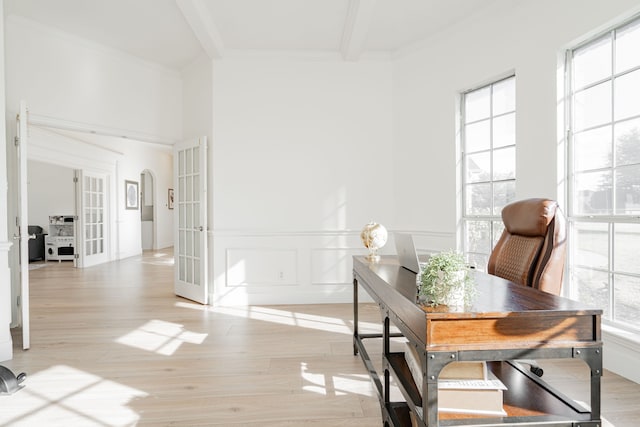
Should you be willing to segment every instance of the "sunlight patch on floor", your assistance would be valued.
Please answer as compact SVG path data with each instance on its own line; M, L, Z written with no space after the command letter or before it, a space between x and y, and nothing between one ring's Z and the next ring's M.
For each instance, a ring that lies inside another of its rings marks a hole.
M173 266L174 264L174 260L173 258L169 259L165 259L159 258L160 259L142 260L141 263L146 264L156 265L165 266Z
M367 374L340 374L342 375L333 376L333 384L336 395L358 394L364 396L370 397L375 396L372 382Z
M173 255L168 253L162 252L157 252L153 254L153 257L156 258L168 257L172 257ZM173 258L170 259L173 260Z
M147 397L147 393L69 366L58 365L29 376L25 381L25 387L14 395L2 397L2 409L0 413L0 425L60 425L61 421L73 419L80 420L77 425L90 426L128 426L137 424L140 416L127 406L132 400Z
M308 372L307 363L301 363L300 370L301 376L305 383L302 390L309 391L323 395L327 395L325 380L325 375L321 373L313 374L315 373Z
M202 344L208 335L205 333L198 333L185 330L183 325L159 320L151 320L139 328L117 339L116 342L132 347L156 353L161 355L170 356L174 354L180 347L183 343L196 344Z
M303 391L310 392L322 395L343 396L356 394L369 397L374 396L374 392L373 387L368 375L364 374L328 374L320 372L314 373L307 363L303 362L300 365L300 373L303 380Z
M212 307L211 306L203 305L204 304L185 302L180 301L174 303L174 306L178 308L184 308L201 311L211 311Z

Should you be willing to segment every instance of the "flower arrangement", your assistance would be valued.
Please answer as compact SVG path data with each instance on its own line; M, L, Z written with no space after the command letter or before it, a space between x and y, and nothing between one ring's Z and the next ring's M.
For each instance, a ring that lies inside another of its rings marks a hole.
M432 255L422 271L420 275L420 280L418 288L418 295L420 299L433 306L444 304L450 306L462 305L469 301L473 294L474 290L472 280L469 274L469 268L466 263L462 254L454 251L447 251Z

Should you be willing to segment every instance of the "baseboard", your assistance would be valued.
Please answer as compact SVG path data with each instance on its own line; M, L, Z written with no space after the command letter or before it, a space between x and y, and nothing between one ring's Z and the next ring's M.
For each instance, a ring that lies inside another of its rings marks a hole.
M160 250L173 247L175 243L171 242L160 242L162 243L158 243L158 245L153 249L156 250Z
M637 368L640 364L640 340L633 334L606 326L602 326L603 345L604 349L603 358L603 367L612 372L640 384L640 372Z
M138 256L142 255L142 250L138 251L133 251L119 252L117 256L117 260L120 260L136 256Z

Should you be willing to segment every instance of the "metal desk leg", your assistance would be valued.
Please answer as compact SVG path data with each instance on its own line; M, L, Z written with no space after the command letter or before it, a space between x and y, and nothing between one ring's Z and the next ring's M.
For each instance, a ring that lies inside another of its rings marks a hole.
M354 274L353 283L353 301L354 319L353 350L353 354L358 356L358 351L357 340L359 336L358 327L358 282Z
M574 348L573 353L574 358L582 359L590 368L591 386L591 420L600 420L601 416L601 380L603 369L603 362L602 347L596 348Z
M389 359L390 349L390 321L387 313L384 318L383 329L383 353L386 361ZM390 402L390 374L389 369L384 369L384 406L387 407Z

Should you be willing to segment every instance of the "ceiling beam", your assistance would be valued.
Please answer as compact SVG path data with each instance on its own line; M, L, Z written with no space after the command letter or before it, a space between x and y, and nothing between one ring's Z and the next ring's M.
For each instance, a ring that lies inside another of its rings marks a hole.
M345 22L341 45L341 52L344 59L350 61L357 61L364 50L366 39L369 29L377 0L349 0L349 8Z
M176 0L177 5L181 11L184 17L210 59L221 58L224 52L224 44L217 28L212 19L208 9L202 0Z

